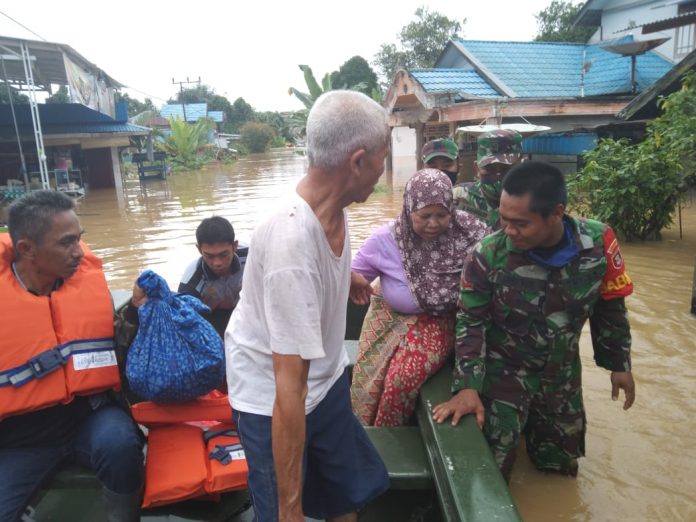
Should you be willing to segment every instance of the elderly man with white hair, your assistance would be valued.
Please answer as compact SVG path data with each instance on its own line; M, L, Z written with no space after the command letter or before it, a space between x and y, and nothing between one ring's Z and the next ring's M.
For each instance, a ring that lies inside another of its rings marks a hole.
M383 171L390 137L386 111L367 96L353 91L331 91L318 98L307 119L308 170L288 199L281 203L253 234L245 271L241 297L226 331L227 378L231 406L249 466L249 485L257 521L304 521L304 514L313 518L341 521L357 520L356 511L388 488L388 476L384 465L351 410L347 373L348 358L343 346L347 302L349 294L351 257L346 206L367 200Z

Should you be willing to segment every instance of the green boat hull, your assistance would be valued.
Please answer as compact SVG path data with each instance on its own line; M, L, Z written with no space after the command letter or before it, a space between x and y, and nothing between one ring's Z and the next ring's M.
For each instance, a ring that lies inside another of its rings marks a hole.
M438 424L432 420L431 407L448 399L451 370L447 366L425 384L416 410L417 425L397 428L367 428L368 434L388 467L391 484L390 490L367 506L360 514L361 522L407 521L429 522L486 521L517 522L521 520L507 487L494 462L484 439L473 418L466 417L455 428L448 423ZM60 471L47 488L38 493L30 507L30 521L69 520L76 522L104 520L99 483L95 476L87 471L73 468ZM248 508L249 500L246 490L222 495L220 502L190 501L142 511L142 521L210 521L243 522L253 520L253 510ZM355 360L358 336L366 308L349 305L346 347L351 359ZM130 292L114 291L113 296L116 310L128 302Z

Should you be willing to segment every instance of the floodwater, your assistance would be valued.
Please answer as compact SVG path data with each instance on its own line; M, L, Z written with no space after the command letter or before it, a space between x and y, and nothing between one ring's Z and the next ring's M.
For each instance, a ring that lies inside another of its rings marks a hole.
M583 337L584 393L589 425L585 453L577 480L539 473L529 463L524 453L520 455L511 483L512 494L525 521L696 520L696 401L693 397L696 378L696 317L689 314L696 245L696 202L691 202L683 211L683 240L676 229L666 231L663 242L621 245L636 291L627 301L632 325L634 374L637 384L637 399L632 409L624 413L620 402L611 402L609 373L594 366L588 332ZM129 289L140 271L153 268L175 288L186 265L197 256L194 233L200 219L215 214L229 218L241 242L247 242L256 222L272 208L275 200L291 191L305 169L305 159L289 150L247 157L233 164L209 166L206 171L175 173L166 180L125 180L123 195L111 190L91 191L77 207L86 233L84 239L102 260L111 289ZM372 230L401 211L401 194L399 189L375 193L366 203L349 207L352 247L355 251ZM393 179L405 180L403 171Z

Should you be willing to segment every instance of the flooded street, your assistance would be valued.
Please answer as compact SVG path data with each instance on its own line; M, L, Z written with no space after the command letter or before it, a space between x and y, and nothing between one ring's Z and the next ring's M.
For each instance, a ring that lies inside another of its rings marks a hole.
M633 360L638 396L632 409L624 413L619 402L611 402L609 373L594 366L588 332L583 336L584 390L588 419L587 458L582 459L577 480L542 474L533 469L524 455L520 455L511 483L512 494L525 521L696 520L696 402L693 398L696 375L696 317L689 314L696 242L696 203L692 202L684 211L684 239L679 239L678 229L666 231L663 242L621 245L636 291L628 300L633 334ZM186 265L197 256L194 232L201 219L216 214L232 221L239 241L247 243L255 225L276 199L292 190L305 169L305 159L289 150L245 158L233 164L209 166L205 171L174 174L166 180L149 180L141 185L136 178L126 180L123 195L112 190L92 191L78 205L87 243L103 261L110 288L129 289L140 272L148 267L161 275L175 288ZM363 204L349 208L352 250L356 250L373 229L401 211L401 192L381 190Z

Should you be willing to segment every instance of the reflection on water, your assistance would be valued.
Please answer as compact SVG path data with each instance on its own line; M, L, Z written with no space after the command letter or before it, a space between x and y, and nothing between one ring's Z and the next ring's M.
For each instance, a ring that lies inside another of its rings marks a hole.
M584 393L588 415L587 458L583 459L577 480L538 473L521 454L511 482L512 493L525 520L534 521L559 520L696 520L696 403L692 398L696 376L696 319L689 312L696 239L696 210L693 205L684 211L684 240L680 240L676 232L668 231L663 242L622 246L627 265L637 290L628 300L634 340L633 357L638 398L632 409L623 413L619 402L610 401L609 373L594 366L588 334L583 335ZM206 171L174 174L168 180L127 181L123 196L111 191L91 191L78 208L89 246L102 258L111 288L129 288L142 269L153 268L174 287L188 262L196 256L194 231L201 219L216 213L230 219L241 242L248 241L255 224L278 198L290 192L304 171L306 159L286 150L242 159L233 165L211 166ZM352 249L356 250L372 229L400 212L402 194L398 191L374 194L366 203L349 208ZM405 174L395 176L398 185Z

